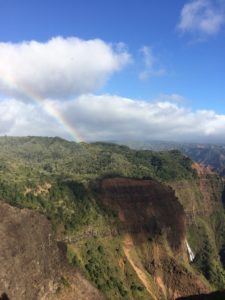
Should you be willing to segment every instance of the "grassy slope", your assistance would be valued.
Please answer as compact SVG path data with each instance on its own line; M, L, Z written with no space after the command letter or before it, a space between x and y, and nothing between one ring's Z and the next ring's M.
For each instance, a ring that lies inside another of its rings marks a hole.
M63 222L65 226L73 228L82 223L88 223L90 218L97 218L99 207L93 204L90 200L93 192L89 193L89 186L98 179L105 176L111 176L115 174L122 176L141 178L146 177L154 178L156 180L176 180L184 178L191 178L195 175L191 168L191 162L176 151L169 153L160 153L156 154L150 151L134 151L126 147L107 144L81 144L71 143L58 138L39 138L35 137L21 138L10 138L4 137L0 139L0 197L15 205L28 207L37 209L46 214L55 222Z
M2 137L0 141L0 197L14 205L35 209L47 215L51 220L59 237L76 241L76 247L71 243L68 255L72 264L79 266L88 277L111 299L148 299L148 295L141 282L131 268L127 261L121 248L122 242L119 237L115 238L112 233L117 231L118 219L115 213L104 207L98 200L98 180L103 177L116 175L139 178L151 178L155 180L166 182L175 188L183 205L189 206L189 196L191 196L197 208L201 206L202 197L198 187L198 181L196 173L191 169L191 161L183 156L177 151L156 153L151 151L135 151L123 146L98 143L94 144L82 144L71 143L58 138L40 138L36 137L18 138ZM203 272L213 285L220 286L223 273L218 257L218 250L225 244L224 229L224 213L220 210L218 219L214 213L209 221L199 217L198 222L189 228L189 238L195 252L201 256L205 251L210 258L210 277L203 267L204 262L196 259L196 267ZM177 187L177 183L185 183L189 195L183 191L182 184ZM196 242L198 235L202 235L202 240Z

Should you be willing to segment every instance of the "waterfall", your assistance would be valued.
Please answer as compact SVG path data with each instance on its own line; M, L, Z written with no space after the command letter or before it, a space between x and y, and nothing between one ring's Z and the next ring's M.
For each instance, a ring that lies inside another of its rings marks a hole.
M191 262L194 260L195 256L187 240L186 241L187 249L188 251L190 263Z

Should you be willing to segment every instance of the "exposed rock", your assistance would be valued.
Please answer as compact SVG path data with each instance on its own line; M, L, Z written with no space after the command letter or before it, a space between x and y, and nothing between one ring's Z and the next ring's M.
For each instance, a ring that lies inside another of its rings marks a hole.
M149 237L153 238L158 235L165 233L170 244L173 249L178 249L180 248L185 237L185 230L184 213L183 208L175 196L174 191L170 188L157 182L149 180L142 180L123 178L116 178L112 179L105 179L102 184L104 194L103 199L104 203L117 210L122 223L126 224L127 230L131 233L147 233Z
M185 217L183 208L177 199L172 189L160 183L149 180L140 180L124 178L112 178L110 179L105 179L102 184L103 192L103 202L118 212L121 222L126 225L126 232L130 233L129 244L127 242L127 234L125 235L124 246L124 251L128 260L139 277L153 299L160 299L172 300L180 296L208 292L208 289L198 276L188 270L175 256L179 255L187 258L187 247L185 241ZM143 250L148 239L152 241L151 252L149 247L147 253ZM164 235L174 254L169 254L167 246L162 240ZM131 249L135 252L136 259L132 260ZM151 283L151 278L154 278L154 283ZM151 277L146 275L146 270L148 273Z
M57 299L78 299L82 300L87 299L102 299L101 295L79 274L70 268L67 263L65 256L66 245L58 243L54 240L50 222L42 215L34 211L26 209L19 209L0 202L0 295L2 300L7 298L11 300L18 299L22 300Z

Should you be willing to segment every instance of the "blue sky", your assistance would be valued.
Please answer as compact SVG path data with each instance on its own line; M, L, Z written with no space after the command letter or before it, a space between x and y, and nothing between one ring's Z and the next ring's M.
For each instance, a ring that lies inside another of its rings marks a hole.
M83 92L72 91L68 98L80 97L88 93L96 96L108 95L131 99L139 104L142 100L146 105L157 102L167 102L190 114L198 114L198 110L210 112L212 110L217 121L217 115L222 116L215 127L203 129L202 133L207 140L208 132L213 132L217 126L222 133L225 110L225 86L224 82L225 74L225 61L224 57L225 49L225 0L175 0L171 1L161 0L131 0L110 0L106 1L100 0L66 0L62 1L56 0L37 1L27 0L14 1L10 0L0 2L0 41L2 45L10 44L15 46L24 42L34 40L41 44L45 44L54 37L60 37L65 40L69 37L75 37L85 41L99 39L106 45L112 48L113 54L126 54L130 56L119 66L115 67L100 75L104 77L103 83L97 84L94 89L81 90ZM15 91L3 82L0 86L1 99L14 99L24 104L29 102L20 99L21 91ZM73 125L72 116L68 117L65 112L65 107L70 105L55 94L54 99L61 103L60 110L64 110L64 117L71 126L77 128L86 136L85 130L90 129L90 123L84 130L84 118L82 123ZM158 138L174 138L174 135L162 134ZM41 96L47 98L53 98L53 95L46 92ZM17 134L24 134L27 132L19 129ZM96 138L104 138L104 135L96 135ZM16 84L19 85L21 78L17 78ZM200 135L199 131L195 138L198 139ZM45 134L54 134L55 130ZM5 64L3 70L9 69ZM125 108L124 116L128 113ZM95 115L97 120L100 115ZM189 133L189 139L193 128ZM24 78L25 74L19 75Z

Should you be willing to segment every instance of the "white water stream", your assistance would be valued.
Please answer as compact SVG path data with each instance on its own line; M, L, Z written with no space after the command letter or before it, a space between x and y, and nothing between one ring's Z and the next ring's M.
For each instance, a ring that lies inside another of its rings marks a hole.
M188 249L189 259L191 263L194 259L195 257L195 255L192 250L187 240L186 239L187 251Z

